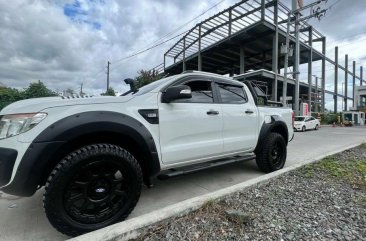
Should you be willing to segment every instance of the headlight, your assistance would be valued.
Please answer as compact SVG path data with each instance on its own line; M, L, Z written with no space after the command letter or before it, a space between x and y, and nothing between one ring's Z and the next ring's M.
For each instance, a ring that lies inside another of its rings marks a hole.
M3 139L18 135L27 131L28 131L38 124L44 119L46 118L47 114L45 113L28 113L26 114L17 114L5 115L1 117L0 118L0 139Z

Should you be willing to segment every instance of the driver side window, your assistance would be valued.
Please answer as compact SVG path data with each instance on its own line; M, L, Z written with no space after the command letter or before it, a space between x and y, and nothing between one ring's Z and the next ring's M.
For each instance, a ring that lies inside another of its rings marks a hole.
M212 89L211 81L199 80L192 80L194 81L189 81L185 83L182 84L190 87L192 92L192 98L188 99L184 99L173 101L176 103L213 103L214 101Z

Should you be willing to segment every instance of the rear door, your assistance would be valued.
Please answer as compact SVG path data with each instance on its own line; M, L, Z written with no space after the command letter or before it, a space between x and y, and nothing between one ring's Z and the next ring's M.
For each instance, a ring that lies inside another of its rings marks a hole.
M253 102L249 100L244 86L240 84L236 85L231 83L217 82L216 86L219 96L222 108L223 120L223 130L224 152L227 153L241 152L255 149L257 141L258 133L258 112L257 108Z
M163 164L171 164L203 160L218 155L222 154L223 148L222 131L223 121L221 107L217 102L217 98L214 94L212 81L203 77L189 77L191 78L179 83L190 86L192 93L192 99L177 100L171 103L162 103L159 99L159 118L160 142L162 157Z

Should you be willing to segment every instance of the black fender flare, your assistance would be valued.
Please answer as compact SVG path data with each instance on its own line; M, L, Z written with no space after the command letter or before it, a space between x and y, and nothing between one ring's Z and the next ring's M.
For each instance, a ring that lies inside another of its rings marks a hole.
M96 133L110 132L127 136L131 138L141 146L141 151L150 155L149 166L149 175L152 176L160 172L160 162L156 146L153 138L151 134L144 125L137 120L127 115L121 113L106 111L90 111L69 116L57 121L48 127L37 136L23 156L12 182L1 190L10 194L21 196L32 196L41 182L43 173L48 164L58 151L70 141L75 139L81 136Z
M271 121L272 122L267 123L264 121L259 134L257 145L255 149L255 152L259 151L260 148L266 137L272 132L276 132L280 134L285 138L286 144L288 144L289 138L289 134L286 122L280 116L276 115L272 115L271 117L270 115Z

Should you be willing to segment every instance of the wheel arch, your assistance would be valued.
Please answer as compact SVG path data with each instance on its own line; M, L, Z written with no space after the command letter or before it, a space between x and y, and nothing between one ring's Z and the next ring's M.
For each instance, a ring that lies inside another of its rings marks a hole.
M257 145L255 149L255 152L259 151L259 149L261 145L267 136L272 132L277 133L283 136L284 140L286 141L286 145L288 144L289 138L289 134L287 126L285 121L281 117L276 115L272 115L271 118L271 122L268 123L264 122L261 128L258 139Z
M126 149L137 157L143 171L145 184L148 183L150 177L156 174L160 171L160 163L156 145L151 134L145 126L137 120L129 116L120 113L103 111L96 112L88 112L72 115L58 121L51 125L35 138L23 157L13 180L3 191L20 196L32 196L39 186L43 186L49 174L59 161L69 153L85 145L100 143L105 143L118 145Z

